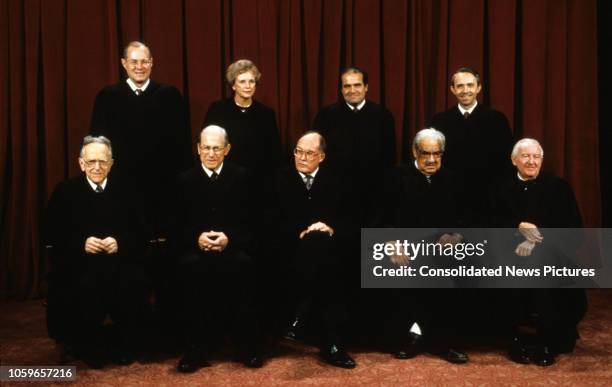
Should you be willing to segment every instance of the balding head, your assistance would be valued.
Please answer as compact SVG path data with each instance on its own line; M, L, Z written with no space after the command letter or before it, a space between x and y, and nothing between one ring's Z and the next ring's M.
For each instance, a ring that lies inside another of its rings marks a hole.
M231 147L228 142L227 133L225 129L219 126L213 125L209 125L202 130L200 134L197 148L200 159L203 165L210 170L216 170L223 162L225 157L229 152Z

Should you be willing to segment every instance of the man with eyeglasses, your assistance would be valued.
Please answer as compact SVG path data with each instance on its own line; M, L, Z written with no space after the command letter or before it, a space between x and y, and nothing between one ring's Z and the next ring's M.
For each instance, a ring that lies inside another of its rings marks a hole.
M386 227L403 228L451 228L449 232L438 236L433 242L446 243L456 243L462 241L462 235L450 232L454 228L465 225L467 215L465 208L464 190L461 182L453 173L443 166L442 160L447 148L444 134L432 128L428 128L419 131L414 138L411 150L414 159L413 163L399 165L388 178L386 192L390 193L385 204L384 223ZM455 297L456 289L389 289L386 298L380 302L380 313L390 314L384 332L395 357L399 359L413 358L426 349L452 363L462 364L468 362L468 356L454 347L452 341L455 335L453 329L460 314L459 299ZM390 259L397 265L409 265L409 256L394 256ZM415 300L400 308L396 307L404 299Z
M252 252L253 237L250 222L252 192L245 169L224 160L231 150L226 130L216 125L209 125L201 131L197 146L200 163L179 175L175 204L176 223L172 243L177 259L181 291L182 315L181 328L185 335L186 349L177 366L178 372L191 373L208 365L207 356L227 333L231 335L236 346L237 359L250 369L264 366L259 349L259 330L255 307L255 273Z
M294 325L304 319L319 327L321 356L324 361L334 366L353 369L357 364L345 351L345 333L348 314L347 307L349 296L348 290L346 252L347 240L359 234L359 229L352 218L354 207L350 205L351 199L350 189L342 175L337 175L321 163L326 160L326 141L318 132L307 132L298 141L294 151L294 164L279 173L276 182L276 200L278 212L271 228L275 237L270 239L278 241L279 256L283 257L288 275L283 276L291 295L287 300ZM289 334L289 338L295 338L295 334Z
M72 354L81 358L93 368L99 368L113 359L121 364L130 364L140 353L145 340L147 321L148 295L150 291L150 284L142 265L145 243L143 214L136 199L127 192L118 180L109 176L114 160L110 141L105 136L86 136L83 141L79 161L80 168L85 174L60 183L53 192L47 208L45 227L45 244L52 246L49 291L48 325L51 337L73 350ZM117 328L118 336L109 343L102 325L108 314Z
M149 47L139 41L132 41L124 48L121 64L127 75L127 79L116 84L103 88L96 97L91 118L91 134L105 136L113 141L115 155L120 161L113 170L113 175L122 180L136 193L140 195L147 208L150 219L150 240L164 240L167 236L167 225L168 199L169 191L178 173L190 167L192 162L191 145L191 132L187 118L186 105L180 92L175 87L159 83L150 78L154 63Z

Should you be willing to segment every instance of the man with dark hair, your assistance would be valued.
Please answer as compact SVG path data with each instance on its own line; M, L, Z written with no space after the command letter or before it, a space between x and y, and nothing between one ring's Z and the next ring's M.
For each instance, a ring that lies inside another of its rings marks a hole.
M184 101L180 93L175 87L158 83L150 78L153 66L153 58L149 48L141 42L134 41L129 43L124 49L121 63L127 74L126 80L102 89L96 97L91 120L91 134L96 135L103 135L112 140L116 157L122 161L113 169L113 176L124 181L133 192L140 195L146 207L149 218L151 240L165 239L167 235L168 190L178 173L188 168L191 164L191 135ZM154 180L155 186L148 184Z
M124 190L120 182L108 175L114 163L110 142L107 138L87 136L84 140L78 163L84 175L59 183L52 195L46 212L46 244L53 247L50 272L48 324L51 336L69 347L93 368L101 368L108 359L107 347L102 324L109 313L119 332L117 360L122 364L130 364L141 348L147 326L148 297L150 285L142 265L145 242L143 215L137 205L136 199Z
M343 100L321 109L314 120L313 128L325 137L329 146L326 164L340 174L349 176L355 192L361 201L361 221L363 226L373 225L379 200L382 194L381 187L385 171L390 169L395 163L395 125L393 115L382 106L366 99L368 88L368 74L354 66L342 71L340 78L341 84L340 90Z
M464 225L467 215L464 208L464 192L461 181L443 166L442 160L446 151L445 136L434 128L420 130L415 136L412 147L413 163L399 165L388 178L386 192L390 193L385 203L384 225L387 227L416 229L427 228L446 230L433 238L432 242L454 244L462 241L463 236L451 230ZM387 300L380 303L387 307L381 312L390 314L385 331L398 359L407 359L416 356L424 349L424 338L429 349L449 362L460 364L468 362L468 355L449 346L456 336L456 332L451 332L457 323L460 300L455 289L389 289ZM391 256L392 262L398 265L409 265L409 256ZM415 301L401 308L395 307L405 298Z
M335 175L321 164L326 158L324 138L317 132L307 132L298 141L294 151L294 166L286 168L278 175L276 183L276 201L279 211L275 220L274 229L280 243L280 255L290 261L290 288L294 297L289 301L298 319L310 316L318 322L320 333L321 358L331 365L344 368L355 368L355 362L344 350L345 329L348 316L347 305L348 293L346 263L344 259L347 240L358 234L359 230L351 219L350 192L339 176Z
M182 287L182 322L187 342L187 348L177 367L179 372L189 373L207 365L206 356L218 335L224 332L223 324L228 322L237 346L239 359L246 367L257 368L264 364L258 353L258 330L253 298L255 293L254 268L250 252L253 240L249 223L251 191L245 169L224 161L231 148L226 131L219 126L209 125L201 131L197 147L200 163L179 176L175 213L176 223L173 243L178 259L180 283Z
M458 104L450 109L435 115L428 125L440 131L445 135L448 149L445 153L445 166L457 173L467 183L466 187L469 191L471 200L467 203L477 216L476 221L482 224L485 217L484 201L479 199L483 192L487 192L491 183L499 176L510 173L511 167L506 156L512 147L512 134L507 118L500 112L487 107L477 101L477 97L482 88L479 74L474 69L463 67L453 73L450 79L450 91L456 97ZM476 148L477 152L468 151Z

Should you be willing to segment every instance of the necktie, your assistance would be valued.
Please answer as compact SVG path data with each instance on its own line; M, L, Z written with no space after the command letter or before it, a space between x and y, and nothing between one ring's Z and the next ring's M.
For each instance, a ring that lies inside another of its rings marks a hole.
M101 185L96 185L95 192L98 193L102 193L104 191Z
M311 189L313 183L313 179L314 179L312 175L306 175L305 177L306 181L305 179L306 188L309 190Z
M354 107L352 111L354 111L352 112L356 114L360 111L359 110L357 107Z
M470 112L469 111L465 111L464 114L465 119L468 119L470 115Z
M213 182L217 180L218 179L218 175L214 170L210 177L211 181L213 181Z
M142 93L142 89L138 88L135 90L136 95L138 96Z
M431 176L427 175L425 175L426 179L429 184L431 184Z

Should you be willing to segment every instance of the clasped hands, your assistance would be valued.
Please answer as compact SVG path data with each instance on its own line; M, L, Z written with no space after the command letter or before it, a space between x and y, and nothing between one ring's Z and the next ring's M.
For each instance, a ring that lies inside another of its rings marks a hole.
M437 242L443 246L449 244L454 245L461 242L463 239L463 235L456 233L447 233L440 236ZM390 259L393 264L400 266L406 266L410 265L411 257L409 253L402 254L396 251L395 253L390 255ZM388 244L393 244L393 242L389 240Z
M525 241L518 244L515 250L515 254L523 257L530 256L533 250L537 244L543 242L543 237L540 233L536 225L528 222L521 222L518 229L522 236L525 237Z
M111 237L107 237L103 239L91 236L86 239L85 244L85 252L89 254L100 254L98 253L114 254L118 252L118 244L115 238Z
M211 230L211 231L201 233L198 239L198 245L201 250L204 251L222 252L227 246L229 241L228 237L223 232L219 232Z
M332 237L334 233L334 229L322 222L317 222L312 224L308 227L308 228L302 231L299 236L300 239L303 239L305 235L309 233L309 232L316 231L327 232Z

